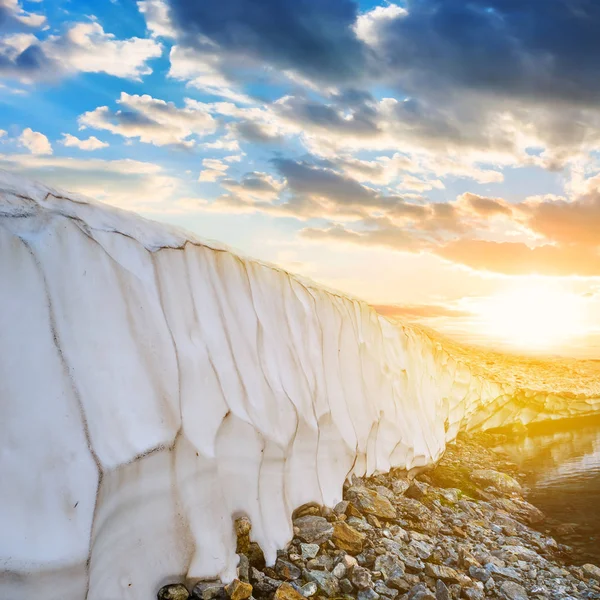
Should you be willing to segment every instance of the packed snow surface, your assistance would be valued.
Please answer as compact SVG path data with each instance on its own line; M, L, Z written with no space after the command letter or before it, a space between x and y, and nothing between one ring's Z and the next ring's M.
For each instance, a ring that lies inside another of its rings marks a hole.
M0 173L0 598L10 600L42 597L46 600L150 600L162 584L188 578L234 578L237 559L232 519L245 514L252 520L254 536L271 564L292 535L290 516L294 508L310 500L331 506L340 500L345 478L401 467L408 469L434 463L461 428L486 427L594 412L599 402L597 394L566 393L544 387L539 392L478 368L421 330L389 322L363 302L331 291L281 270L237 255L224 247L129 213Z

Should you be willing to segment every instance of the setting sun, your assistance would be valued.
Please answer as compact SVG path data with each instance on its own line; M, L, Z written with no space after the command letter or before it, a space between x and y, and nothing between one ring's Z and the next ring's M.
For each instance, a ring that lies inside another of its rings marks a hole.
M535 279L531 279L524 282L520 282L501 292L482 301L477 310L478 317L477 321L480 332L487 337L498 342L522 349L541 350L556 350L564 344L585 333L586 319L584 298L566 290L557 283Z

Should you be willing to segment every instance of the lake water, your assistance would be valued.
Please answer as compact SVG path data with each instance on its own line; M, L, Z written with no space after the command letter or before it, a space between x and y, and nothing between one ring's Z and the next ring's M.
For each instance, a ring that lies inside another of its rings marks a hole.
M526 486L530 489L527 499L539 508L551 519L575 525L574 530L557 534L552 531L557 540L574 548L577 563L591 562L600 565L600 425L596 422L591 426L581 426L574 429L541 433L532 433L519 437L512 437L506 442L494 449L503 452L527 474Z

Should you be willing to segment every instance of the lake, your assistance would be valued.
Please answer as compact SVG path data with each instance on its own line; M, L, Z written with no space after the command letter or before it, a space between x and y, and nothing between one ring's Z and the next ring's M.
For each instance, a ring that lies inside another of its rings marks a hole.
M553 520L573 524L572 528L564 527L562 532L551 529L558 542L573 546L576 563L591 562L600 565L600 424L596 421L591 425L580 425L574 429L527 433L521 436L512 436L494 449L505 454L527 475L526 486L530 491L526 499L546 513L551 526Z

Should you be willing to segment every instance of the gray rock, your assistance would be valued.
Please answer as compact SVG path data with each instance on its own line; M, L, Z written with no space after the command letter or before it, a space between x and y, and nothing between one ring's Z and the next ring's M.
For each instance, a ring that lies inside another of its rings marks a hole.
M226 598L226 594L224 586L220 581L201 581L196 584L193 589L191 595L194 600L222 600Z
M186 587L182 584L170 584L162 587L159 591L157 595L157 600L188 600L190 595Z
M505 598L507 600L528 600L528 595L526 590L520 585L514 582L506 581L501 585L500 590L501 597Z
M351 580L352 584L359 590L366 589L372 587L372 581L370 572L366 569L360 566L357 566L352 569Z
M441 565L432 564L428 563L425 567L425 574L435 579L440 579L447 583L461 583L457 572L452 568L447 566Z
M349 579L345 578L341 580L340 581L340 591L345 594L351 594L354 592L354 588L352 584Z
M379 580L374 586L374 590L380 595L386 598L395 598L398 594L398 590L389 587Z
M489 571L483 568L472 566L469 569L469 575L473 578L484 583L490 579L491 575Z
M463 597L469 600L482 600L485 598L485 594L483 590L477 587L468 587L462 590Z
M301 570L297 566L290 562L279 558L276 562L275 566L275 570L279 576L286 580L290 581L295 580L300 578L301 574Z
M357 600L378 600L380 597L378 593L374 590L370 588L360 590L357 596Z
M585 564L582 568L584 575L589 578L594 579L600 583L600 569L598 566L591 564Z
M306 560L315 558L319 552L320 548L318 544L313 544L301 543L300 546L302 558Z
M408 600L436 600L435 596L431 592L424 584L420 583L411 588L408 594Z
M317 593L318 589L318 588L317 584L313 581L307 583L301 588L301 592L303 596L308 598L313 596Z
M496 575L501 578L510 580L516 582L522 581L522 575L515 569L511 567L498 567L495 563L489 562L485 564L485 569L492 575Z
M314 570L310 570L305 572L307 579L317 584L318 588L325 596L329 597L336 596L339 591L339 582L332 574L325 571Z
M345 578L347 570L345 565L343 562L339 562L332 570L332 574L339 579Z
M435 594L436 600L451 600L451 596L447 586L442 580L438 579L436 582L436 589Z
M319 516L309 515L294 520L293 524L297 537L303 541L310 544L322 544L331 539L333 532L333 525L324 518Z
M308 569L325 570L330 571L333 567L333 559L331 556L323 554L307 562Z
M339 516L345 513L348 507L349 503L348 501L340 501L333 509L334 514L335 514Z
M385 555L378 556L375 562L374 569L381 572L384 579L403 577L405 572L404 564L396 557L390 554L383 554Z
M237 569L237 574L239 579L244 582L249 582L249 575L250 565L248 557L243 554L239 555L239 561Z

